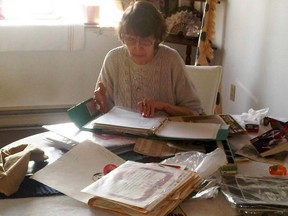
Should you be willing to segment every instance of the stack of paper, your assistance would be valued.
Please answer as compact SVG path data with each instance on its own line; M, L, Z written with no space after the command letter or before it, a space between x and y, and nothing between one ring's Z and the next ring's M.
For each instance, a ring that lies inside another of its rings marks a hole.
M106 130L110 131L136 135L153 135L160 127L162 125L168 120L166 116L157 116L150 118L143 117L139 112L135 112L122 107L115 106L107 113L106 113L92 121L91 124L93 128Z
M106 210L123 215L166 215L174 209L181 202L202 182L202 178L197 174L193 172L174 168L154 163L147 164L129 161L125 162L122 158L114 154L100 145L96 145L90 141L80 143L54 162L34 174L31 178L49 186L75 199L88 204L93 208L97 208Z
M170 212L192 192L201 183L201 178L194 172L168 167L152 163L147 164L129 161L126 162L83 190L81 190L94 196L87 202L90 207L103 209L115 213L122 215L166 215Z

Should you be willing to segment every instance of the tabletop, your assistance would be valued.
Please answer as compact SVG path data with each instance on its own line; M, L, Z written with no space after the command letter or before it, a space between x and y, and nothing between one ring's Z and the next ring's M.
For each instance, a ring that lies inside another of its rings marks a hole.
M82 215L80 216L88 215L112 215L110 214L99 210L91 209L85 204L64 195L32 198L10 199L4 199L0 200L0 216L20 215L40 215L44 216L57 215ZM224 197L220 192L215 199L194 199L183 202L180 206L182 210L194 216L210 215L214 216L231 215L240 215L236 211ZM49 163L53 162L62 155L65 151L58 149L56 145L46 139L52 132L46 132L38 134L16 141L5 147L9 147L21 144L32 144L43 149L50 159ZM237 164L239 174L250 174L262 176L269 175L269 164L252 161L242 162ZM251 135L239 135L228 139L234 151L240 148L247 143L251 139Z

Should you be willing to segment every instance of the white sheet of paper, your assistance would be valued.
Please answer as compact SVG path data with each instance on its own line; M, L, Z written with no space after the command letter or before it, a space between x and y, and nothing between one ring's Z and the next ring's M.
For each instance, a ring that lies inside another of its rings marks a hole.
M99 176L103 175L103 169L106 165L113 164L119 166L126 161L114 154L110 151L101 146L95 144L90 141L86 141L81 143L74 147L57 160L34 174L31 178L36 180L53 188L73 198L83 202L87 203L92 196L88 194L81 192L83 188L93 183L98 178L95 178L95 174Z
M96 143L109 149L113 150L114 148L118 148L122 146L125 147L129 145L133 145L136 141L136 138L126 137L107 134L97 134L92 132L79 130L75 124L73 123L62 123L64 124L44 125L43 127L53 132L72 140L78 142L82 142L86 140L90 140L94 143Z
M199 123L183 122L179 122L169 121L155 133L157 134L155 135L162 137L178 138L189 139L216 139L220 125L221 124L209 123Z

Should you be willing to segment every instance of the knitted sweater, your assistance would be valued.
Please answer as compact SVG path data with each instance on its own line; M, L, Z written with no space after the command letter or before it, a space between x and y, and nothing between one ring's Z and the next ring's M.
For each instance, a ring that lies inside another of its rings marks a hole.
M167 46L160 44L157 52L152 61L144 65L138 65L133 62L129 55L127 49L123 46L112 49L106 56L97 82L96 89L98 86L98 82L102 81L106 87L113 105L122 106L134 109L137 109L137 103L145 98L156 100L180 106L185 106L191 109L195 115L203 112L199 98L192 82L187 79L184 62L177 51Z

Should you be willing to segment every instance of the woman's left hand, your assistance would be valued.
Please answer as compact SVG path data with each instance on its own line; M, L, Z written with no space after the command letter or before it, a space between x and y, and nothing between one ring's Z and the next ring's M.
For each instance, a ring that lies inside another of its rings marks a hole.
M156 112L160 111L165 113L170 116L190 115L194 115L193 111L189 108L187 107L174 105L160 101L152 100L154 99L148 99L146 98L139 102L138 102L137 106L139 111L143 117L153 117Z
M140 112L143 117L153 117L155 113L156 112L162 109L162 104L164 103L150 99L145 98L137 104L139 112Z

